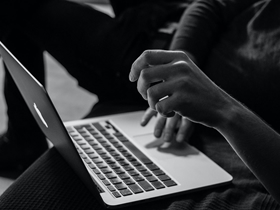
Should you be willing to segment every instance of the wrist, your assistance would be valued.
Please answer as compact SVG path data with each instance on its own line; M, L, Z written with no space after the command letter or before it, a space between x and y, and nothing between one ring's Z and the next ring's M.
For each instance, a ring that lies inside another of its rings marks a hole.
M240 120L243 116L248 114L248 109L244 107L241 103L229 96L228 101L228 102L225 106L220 112L220 116L218 121L216 125L213 127L216 129L223 132L223 131L231 129L231 127L235 126L235 124L240 122Z

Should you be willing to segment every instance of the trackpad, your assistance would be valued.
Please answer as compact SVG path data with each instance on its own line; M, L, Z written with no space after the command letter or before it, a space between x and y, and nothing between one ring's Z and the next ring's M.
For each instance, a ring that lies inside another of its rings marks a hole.
M152 134L148 134L146 135L142 135L134 136L133 139L134 143L140 147L142 151L150 156L156 160L159 160L160 162L172 160L172 162L175 161L171 159L185 159L190 157L191 156L197 155L200 153L199 152L188 144L184 142L182 143L177 143L176 141L166 142L161 138L155 138Z

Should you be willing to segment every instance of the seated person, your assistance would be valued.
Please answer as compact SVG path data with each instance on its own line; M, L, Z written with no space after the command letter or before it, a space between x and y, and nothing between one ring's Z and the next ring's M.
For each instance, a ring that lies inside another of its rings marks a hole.
M138 81L137 88L144 99L148 101L150 108L145 123L149 121L151 113L158 113L163 117L167 118L179 115L193 122L202 124L215 129L223 135L234 150L276 200L280 203L280 195L278 179L280 172L276 167L280 160L278 153L280 146L280 137L278 133L245 106L232 97L233 96L239 99L267 120L275 129L279 131L279 123L277 123L278 109L274 106L279 102L277 95L280 89L277 85L279 74L279 49L280 43L278 38L279 32L279 21L276 14L280 7L279 1L270 0L262 4L254 4L255 8L259 8L258 12L251 9L243 13L233 21L234 27L223 35L223 40L213 50L208 62L204 68L205 75L186 54L190 52L176 51L146 51L133 63L130 75L130 81ZM184 38L188 33L177 35L177 42L184 42ZM268 91L266 96L259 97L260 92ZM222 90L219 86L228 91L231 95ZM232 83L238 83L237 87ZM252 100L252 96L257 97ZM276 115L273 117L272 111Z
M280 147L280 135L270 127L255 114L239 102L225 92L214 83L198 68L184 52L180 51L163 51L156 50L152 51L145 51L137 60L133 65L130 75L130 80L135 82L138 78L138 90L142 97L148 101L150 107L164 117L173 117L175 113L188 119L193 122L202 124L215 129L222 134L244 162L277 201L280 202L280 196L279 181L280 171L277 167L280 161L280 157L279 153ZM161 82L152 86L151 85L157 82Z
M186 10L171 45L171 49L180 51L147 51L140 56L132 66L130 77L131 82L138 80L138 89L143 98L147 100L151 108L144 117L143 125L148 122L150 116L159 113L160 119L159 134L155 129L156 135L165 135L164 127L170 129L164 122L179 123L182 115L184 122L190 121L202 124L215 129L223 135L227 141L220 136L201 137L200 142L192 142L207 155L233 175L234 179L232 185L176 197L134 207L134 209L258 209L270 208L279 209L279 195L278 184L279 171L277 167L279 160L279 134L245 106L247 106L263 118L277 130L278 104L276 95L279 91L278 82L278 49L279 20L277 19L279 4L277 0L265 1L200 1L196 2ZM28 209L44 207L50 209L102 209L86 188L54 149L51 149L24 173L0 198L0 208L7 209L15 208L21 205ZM221 29L221 25L226 32L221 34ZM246 104L243 105L234 98ZM169 97L161 100L165 96Z

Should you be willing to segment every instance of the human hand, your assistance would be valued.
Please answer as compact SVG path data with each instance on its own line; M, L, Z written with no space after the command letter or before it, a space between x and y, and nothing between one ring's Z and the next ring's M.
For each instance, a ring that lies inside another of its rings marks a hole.
M193 131L193 123L186 118L180 116L180 115L176 114L172 117L171 118L161 117L163 116L157 114L157 112L149 107L144 114L141 121L141 125L144 126L148 124L151 118L155 116L157 117L157 121L154 130L154 135L157 139L158 138L162 137L164 141L171 142L173 139L180 143L184 141L188 141L188 140L191 135Z
M192 121L201 123L209 126L213 126L220 121L223 114L223 109L227 108L230 98L201 71L184 52L179 51L147 50L133 63L130 74L130 81L135 82L138 78L137 89L144 99L148 100L149 106L165 117L169 117L173 116L177 113L182 116L186 117Z

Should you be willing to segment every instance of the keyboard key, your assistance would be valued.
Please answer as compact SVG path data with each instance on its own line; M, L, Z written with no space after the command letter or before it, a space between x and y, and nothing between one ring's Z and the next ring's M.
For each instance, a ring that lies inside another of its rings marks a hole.
M176 186L177 184L172 180L166 180L168 181L163 181L163 182L167 187Z
M117 143L119 142L113 138L111 139L111 138L107 140L112 143L112 144Z
M85 153L90 154L94 154L94 151L90 148L89 148L85 150L84 149Z
M88 154L88 155L91 159L95 159L100 157L96 154L91 153L93 154Z
M127 160L131 162L134 161L136 161L136 159L129 154L129 156L127 156ZM128 154L128 153L127 152L127 154Z
M132 176L136 176L140 174L135 170L130 170L132 171L126 171Z
M104 148L110 153L115 152L115 149L111 148Z
M86 159L88 157L84 154L82 153L80 154L81 158Z
M121 197L121 195L116 191L112 192L112 194L117 198Z
M127 189L126 184L125 186L122 182L121 184L116 184L115 187L116 189L121 190Z
M169 176L165 175L161 175L157 177L162 181L171 180L171 178Z
M146 191L151 191L155 189L146 181L141 181L137 183Z
M97 176L98 176L100 180L104 180L105 178L106 177L102 174L98 174Z
M125 166L129 165L129 163L125 161L119 161L119 163L121 166Z
M99 170L95 168L94 170L93 168L93 172L96 174L100 174L100 171Z
M129 140L127 138L123 136L121 136L117 137L118 140L122 142L127 142Z
M128 174L124 173L122 174L120 174L118 175L121 180L122 178L122 180L130 178L130 176Z
M152 171L154 170L158 170L159 168L157 165L153 164L147 164L146 167Z
M99 144L93 140L91 140L87 142L92 146L97 146Z
M128 165L127 166L123 166L123 168L127 171L131 171L135 169L132 167L133 166Z
M128 179L123 180L123 181L126 185L130 185L135 183L135 181L130 178Z
M143 166L141 165L139 166L134 167L139 171L141 172L146 171L148 170Z
M128 186L133 193L136 194L144 192L137 184L130 184L132 185L128 185Z
M110 179L110 181L113 185L122 183L122 181L118 178L113 178L115 179Z
M159 180L155 177L153 176L149 176L145 178L150 182L158 181Z
M119 148L123 147L119 142L115 142L114 144L113 142L113 146L116 148Z
M123 137L123 134L122 134L118 132L117 132L113 134L114 136L119 137Z
M86 158L84 159L86 163L90 164L92 162L88 159Z
M96 168L94 164L90 163L89 166L91 169L95 169Z
M95 158L97 159L92 159L92 161L96 164L104 163L102 162L104 161L100 158ZM99 167L99 166L98 165L98 167Z
M120 156L120 154L118 152L114 151L110 152L110 153L113 157Z
M152 175L149 171L145 170L147 171L141 171L141 174L145 177L152 176Z
M144 179L142 176L138 175L137 176L133 176L133 179L138 182L145 180Z
M95 152L99 154L99 155L108 154L103 150L99 150Z
M162 175L166 175L165 174L162 170L156 170L152 171L154 175L158 176Z
M138 161L133 161L130 163L134 166L141 166L141 163Z
M90 149L90 148L86 143L84 144L80 144L81 148L84 150Z
M103 143L101 144L104 148L111 147L111 145L107 143Z
M107 186L111 185L110 184L110 182L106 179L101 181Z
M103 160L108 164L115 164L116 162L114 160L110 159L105 159L107 160Z
M150 183L157 189L161 189L166 187L162 184L162 183L158 181L155 181Z
M105 154L100 156L102 157L101 158L106 160L107 159L111 159L111 157L109 155Z
M106 187L112 192L117 190L113 187L115 186L110 185Z
M101 147L97 145L98 146L92 146L93 149L97 151L98 150L102 150L102 147Z
M116 174L121 174L125 173L125 171L119 168L114 170Z
M114 160L120 161L124 161L125 159L119 156L118 156L114 158L116 159Z
M120 193L124 196L132 195L131 191L128 189L123 189L125 190L120 190Z
M105 169L101 169L102 173L107 174L108 173L112 173L112 170L108 168L103 168Z
M116 164L109 164L111 168L115 170L120 169L120 168L121 167Z
M96 164L98 168L103 169L103 168L107 168L107 165L105 163L101 162L101 163Z
M105 175L108 179L112 179L117 178L117 175L113 173L106 173Z

